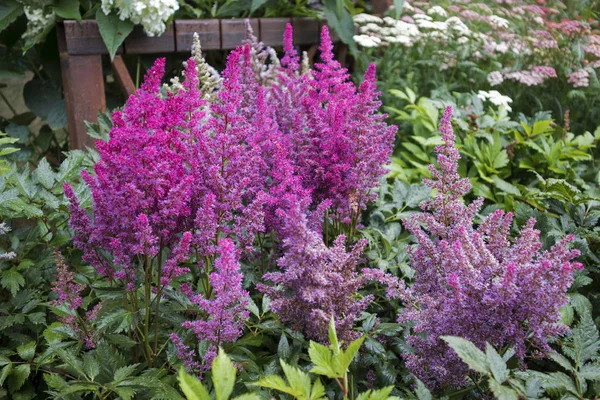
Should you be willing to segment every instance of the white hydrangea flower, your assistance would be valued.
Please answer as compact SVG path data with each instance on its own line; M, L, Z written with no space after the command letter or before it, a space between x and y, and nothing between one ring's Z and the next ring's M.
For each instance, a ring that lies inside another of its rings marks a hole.
M108 15L113 8L118 10L118 15L121 20L131 20L133 23L142 25L148 37L162 34L166 29L165 23L175 12L179 7L177 0L102 0L102 9L104 13Z
M501 42L497 44L496 45L495 50L499 53L503 54L507 52L509 49L509 47L507 43L505 42Z
M448 16L448 13L440 6L436 6L438 5L431 7L427 12L428 15L436 15L444 18Z
M496 86L501 84L504 80L504 78L501 72L497 71L494 71L487 75L487 80L490 84L492 86Z
M499 107L503 106L508 111L513 111L509 104L513 101L510 97L503 95L499 92L495 90L492 90L488 92L480 90L477 95L482 101L488 100L493 104Z
M379 17L373 15L362 13L358 14L353 17L354 22L358 24L363 24L372 23L379 24L383 23L383 20Z

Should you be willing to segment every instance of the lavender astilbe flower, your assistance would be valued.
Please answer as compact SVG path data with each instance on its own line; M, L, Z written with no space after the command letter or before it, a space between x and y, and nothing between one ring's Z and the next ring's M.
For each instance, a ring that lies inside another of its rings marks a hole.
M417 238L418 246L410 251L411 265L415 270L415 284L408 289L398 290L396 294L404 300L406 308L399 318L399 322L414 322L413 333L406 339L415 352L405 355L408 369L431 388L438 389L447 385L457 387L463 386L469 369L439 337L444 335L461 336L484 348L486 341L496 347L512 346L521 361L528 355L540 357L546 356L552 351L547 342L548 338L565 334L568 328L561 323L559 308L569 300L565 293L573 281L574 270L583 266L573 261L580 252L568 249L573 236L566 237L549 250L543 251L534 219L528 220L513 244L508 237L513 215L499 210L489 215L479 227L474 227L473 221L482 203L481 198L466 206L462 198L471 188L468 179L461 178L457 171L460 155L454 145L454 136L450 122L452 110L448 106L440 124L444 145L437 147L439 169L431 165L432 179L424 181L437 191L435 198L420 205L425 212L405 221L405 227Z
M283 242L283 255L277 262L282 271L266 273L262 279L273 282L273 286L262 284L257 285L258 289L272 298L271 308L284 323L288 324L294 329L302 332L309 338L323 342L327 342L328 325L332 315L335 319L337 333L339 338L347 343L358 336L358 332L353 331L354 322L373 300L373 295L367 295L359 299L356 295L369 281L392 277L378 270L363 269L359 271L358 266L366 241L362 240L355 244L350 251L346 251L344 235L340 235L334 242L332 247L326 247L320 232L311 227L301 202L294 198L290 198L288 208L279 210L284 223L282 228Z
M89 311L85 314L85 318L80 317L78 311L83 305L83 300L81 292L86 289L84 285L75 282L74 277L74 273L70 271L61 253L56 248L54 251L54 258L56 262L57 280L52 283L52 292L56 294L57 298L49 303L54 307L64 307L65 315L58 316L58 320L77 335L84 345L86 349L91 349L95 348L97 339L95 330L91 323L94 322L103 304L102 302L98 303Z
M204 358L204 363L206 367L210 366L218 347L224 343L232 343L241 336L244 324L250 315L246 308L249 301L249 294L242 287L242 277L238 260L239 254L232 240L227 238L220 240L218 246L219 257L215 260L214 271L210 275L210 282L213 289L207 295L195 294L187 284L182 285L182 290L199 309L207 315L206 319L184 322L182 326L193 331L199 341L205 340L209 342L209 347ZM190 355L184 348L178 337L174 342L189 367L195 366L190 362Z

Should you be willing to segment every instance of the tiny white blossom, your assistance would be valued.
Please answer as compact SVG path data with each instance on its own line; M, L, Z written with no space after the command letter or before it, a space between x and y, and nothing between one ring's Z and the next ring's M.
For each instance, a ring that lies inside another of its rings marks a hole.
M379 24L383 23L383 20L379 17L373 15L362 13L361 13L354 16L353 19L355 23L360 24L372 23Z
M509 26L509 21L501 17L494 15L490 15L489 20L490 24L495 28L508 28Z
M503 95L496 90L492 90L488 92L480 90L477 95L482 101L488 100L493 104L499 107L503 106L508 111L513 111L509 104L513 101L510 97Z
M142 25L148 37L162 34L166 29L165 23L175 12L179 8L179 4L177 0L102 0L102 11L108 15L113 8L117 9L118 15L121 20L131 20L133 23Z
M496 86L502 83L504 80L502 73L498 71L494 71L487 75L487 80L490 84L492 86Z
M370 47L378 47L381 43L381 39L376 37L365 35L356 35L353 37L355 42L359 45L363 47L369 48Z

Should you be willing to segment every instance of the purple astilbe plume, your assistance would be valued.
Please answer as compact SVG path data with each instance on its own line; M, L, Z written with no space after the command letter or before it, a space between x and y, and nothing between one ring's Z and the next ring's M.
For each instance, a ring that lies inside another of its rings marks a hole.
M546 339L565 334L569 329L561 323L559 308L569 300L565 293L573 281L574 270L583 266L574 261L580 251L568 249L573 236L566 237L549 250L541 251L540 232L534 229L535 220L530 218L513 243L508 237L513 215L499 210L489 215L479 227L474 227L473 221L483 201L479 199L467 206L461 198L471 189L468 179L462 179L457 172L460 155L455 147L451 121L452 108L447 107L439 127L445 144L436 148L439 169L431 166L432 179L424 181L437 192L435 198L420 204L424 212L404 221L406 228L417 238L418 246L410 251L411 265L415 270L415 284L411 287L397 292L407 305L398 322L414 322L413 333L406 339L415 352L405 355L408 369L431 388L438 389L444 386L460 387L465 384L468 368L440 337L444 335L461 336L484 348L486 342L497 347L512 346L520 360L529 355L540 357L546 356L552 351Z
M273 282L273 286L258 283L257 288L271 298L271 308L285 324L289 324L293 329L303 332L308 338L326 342L329 322L333 314L338 335L341 340L347 343L360 335L352 329L354 322L373 300L373 295L368 295L358 299L356 293L370 281L386 277L391 277L378 270L365 269L358 271L358 266L366 241L362 240L355 244L350 251L346 251L344 235L340 235L330 248L325 245L321 233L311 227L301 203L291 197L289 208L279 210L284 224L281 230L283 237L283 255L278 261L278 265L284 271L267 273L262 279Z
M52 283L52 291L57 295L57 299L49 303L54 307L64 307L67 311L66 315L61 315L56 318L76 334L84 345L86 349L92 349L96 347L97 336L94 328L91 323L93 323L102 307L103 303L101 302L97 304L89 311L85 314L85 318L81 317L78 312L83 305L83 300L81 292L85 290L85 286L75 282L75 275L69 269L65 262L64 258L58 249L54 249L54 257L56 264L57 280Z
M206 368L210 366L216 354L217 348L224 343L232 343L241 336L243 327L250 314L246 310L249 300L249 294L242 287L242 276L238 260L239 254L232 240L225 237L219 241L218 248L219 257L215 260L214 271L210 275L210 281L212 288L207 295L195 294L187 284L182 285L182 291L189 297L190 301L200 309L206 318L199 320L183 322L182 326L193 331L199 341L205 340L209 342L209 347L204 358ZM180 340L176 339L175 343L182 355L187 354L184 359L191 367L189 353L185 352Z

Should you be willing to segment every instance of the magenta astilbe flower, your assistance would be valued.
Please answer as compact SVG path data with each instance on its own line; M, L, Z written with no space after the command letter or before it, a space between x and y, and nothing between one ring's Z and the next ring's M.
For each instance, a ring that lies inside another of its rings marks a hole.
M84 251L83 259L93 265L100 274L124 280L132 290L136 276L136 260L140 257L155 258L161 247L173 248L180 242L181 232L189 230L192 213L192 183L194 179L188 166L190 155L190 130L197 125L202 117L201 107L204 103L198 90L194 62L190 58L185 74L187 79L182 90L162 96L160 92L160 80L164 71L164 59L159 59L147 73L145 82L137 92L129 98L122 112L113 113L114 124L109 141L96 143L101 160L95 166L96 176L84 173L83 177L91 190L93 201L93 211L90 217L79 208L73 191L66 185L65 192L71 203L71 224L75 231L75 243ZM99 254L102 250L110 252L112 259L105 259Z
M534 219L529 220L512 244L508 236L513 215L499 210L489 215L479 227L474 227L473 221L482 203L481 198L467 206L461 198L471 189L468 179L461 178L457 171L460 155L454 145L454 136L450 122L452 110L448 106L440 124L444 145L437 147L439 169L431 166L432 179L424 182L438 191L433 200L424 202L421 207L425 212L405 221L405 226L417 238L418 246L410 251L411 265L415 270L415 284L407 289L400 288L394 294L404 300L406 308L399 318L399 322L414 322L413 333L406 339L415 352L405 355L408 369L433 389L448 385L457 387L464 386L468 368L439 337L444 335L461 336L484 348L486 342L498 347L512 346L520 360L529 355L544 357L551 353L547 338L565 334L568 329L561 323L559 308L569 300L565 293L573 281L573 271L583 266L573 260L580 252L567 248L574 237L568 236L547 251L543 251Z
M194 294L190 287L182 284L182 291L190 298L191 302L197 306L208 316L205 320L187 321L182 324L184 328L192 330L200 341L205 340L210 343L205 359L205 365L210 366L212 361L213 353L216 357L216 350L221 344L234 342L241 336L243 327L250 314L246 310L249 300L249 294L242 287L242 277L238 260L238 251L231 239L226 238L219 240L218 249L219 257L215 260L214 271L210 275L210 282L212 286L212 297L208 298L200 294Z

